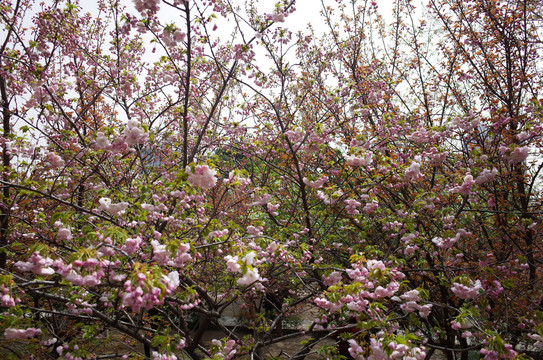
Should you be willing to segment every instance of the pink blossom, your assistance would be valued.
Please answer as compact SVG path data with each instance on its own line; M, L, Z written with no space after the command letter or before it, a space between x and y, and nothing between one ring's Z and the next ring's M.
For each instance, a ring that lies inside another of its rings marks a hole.
M105 136L103 132L98 132L97 134L96 143L96 147L99 149L105 150L110 148L111 146L111 144L107 136Z
M147 10L151 12L156 13L159 9L160 1L158 0L133 0L134 5L137 11L139 12L143 12ZM167 359L163 359L161 360L165 360Z
M59 240L66 241L70 241L72 238L72 234L69 228L60 227L57 235L59 239Z
M419 295L419 291L415 289L407 292L400 296L398 300L407 301L401 305L400 304L401 309L409 313L413 312L418 310L421 317L425 317L429 316L432 306L432 304L421 305L416 302L422 300Z
M440 237L433 238L432 241L437 246L443 249L448 249L450 248L458 241L463 237L471 235L471 233L466 231L463 229L458 229L458 230L454 238L450 238L444 239Z
M140 205L143 210L148 211L154 211L156 207L154 205L150 204L143 203Z
M352 301L348 303L347 304L347 308L351 310L359 313L364 311L369 303L369 301L365 300L358 300L356 301Z
M403 242L410 243L411 241L412 240L416 238L417 236L417 234L410 234L403 236L400 240Z
M377 299L378 298L382 298L391 297L397 290L399 286L394 281L389 284L386 288L379 285L375 289L374 293L372 297L373 298Z
M260 276L257 269L252 266L256 264L256 257L257 255L255 251L249 251L241 260L247 267L242 277L236 281L240 285L249 285L257 281L261 280ZM237 256L233 257L229 255L224 258L227 262L227 270L231 272L241 272L241 266Z
M338 271L334 271L327 276L323 276L323 281L324 285L328 286L332 286L338 284L342 279L342 273Z
M458 321L455 320L451 321L451 327L456 330L463 329L467 329L472 327L473 325L471 321L467 319L462 319Z
M160 280L156 280L148 279L146 275L142 273L137 274L137 280L136 284L132 284L132 280L127 280L123 285L125 292L122 298L122 305L132 307L133 311L138 311L143 308L148 310L157 305L162 304L164 300L164 296L168 295L174 291L179 285L179 273L175 271L163 276Z
M278 244L274 241L272 241L266 249L267 252L271 254L272 254L277 250L278 246Z
M1 306L8 307L10 307L15 306L18 301L15 299L9 294L3 294L1 298L0 299L1 303L0 301Z
M455 187L448 191L451 193L458 193L464 195L469 195L472 187L475 182L472 175L468 174L464 177L464 181L462 185L458 186Z
M422 173L420 171L420 165L419 163L414 161L405 171L405 178L408 180L415 180L423 177Z
M121 249L130 255L137 251L141 246L143 241L138 235L137 237L133 238L128 238L125 240L125 244L123 245Z
M357 207L361 205L361 203L354 199L348 199L344 201L346 205L345 209L349 215L358 215L359 213L359 211L357 209Z
M248 253L242 258L242 261L246 263L247 265L251 265L255 264L257 255L255 251L252 251Z
M365 359L364 354L364 350L359 344L358 345L354 339L349 339L348 341L349 345L348 349L349 353L354 359L359 360L363 360Z
M498 280L494 280L487 286L484 287L484 289L490 296L497 297L502 293L503 293L504 289L500 282Z
M368 270L376 270L385 271L386 269L386 267L383 261L379 260L369 260L366 262L366 266Z
M404 254L406 255L410 255L416 252L419 248L419 246L415 245L407 245L404 250Z
M128 207L130 205L126 202L114 203L113 204L111 199L107 198L104 197L99 199L100 206L99 209L104 210L114 215L118 216L123 214Z
M374 360L387 360L391 358L387 354L383 347L382 340L378 340L374 338L370 338L370 348L372 351L371 359Z
M329 178L326 176L324 176L314 181L310 181L306 178L304 176L303 180L304 184L305 184L309 187L314 189L318 189L322 187L328 180Z
M45 346L49 346L55 344L58 340L59 339L52 337L54 338L48 338L50 339L40 341L40 345Z
M173 37L176 42L181 42L185 40L186 34L180 30L178 29L173 33Z
M49 258L43 258L38 252L34 252L31 256L27 262L19 261L15 263L15 267L22 271L29 271L39 275L49 275L54 274L54 270L49 266L53 264L53 260Z
M179 285L180 284L179 273L178 271L173 271L169 273L168 274L168 275L163 277L168 289L171 291L175 290Z
M241 271L241 266L239 263L239 258L236 256L233 257L233 256L228 255L223 258L226 260L227 271L232 272L237 272Z
M179 350L183 349L184 347L185 349L186 343L186 339L181 339L177 345L176 344L176 349Z
M65 165L65 161L58 155L52 152L48 152L47 155L48 165L52 168L59 168L64 166Z
M123 136L120 136L114 139L112 146L111 144L111 150L117 153L125 152L125 151L129 150L129 146L125 140Z
M527 139L527 138L531 136L530 135L528 132L524 131L520 133L516 136L518 140L522 142L523 141Z
M6 339L7 340L22 339L26 339L31 338L38 335L41 335L41 329L34 328L20 329L10 328L6 328L4 335Z
M431 148L427 155L429 159L429 163L434 166L438 166L440 164L445 160L449 153L447 152L442 152L441 154L437 148Z
M153 240L152 239L151 244L153 248L153 260L158 262L158 264L163 266L168 264L169 260L170 262L171 253L166 249L166 245L160 244L157 240Z
M129 120L126 127L125 126L124 132L125 140L128 145L144 144L147 140L148 135L139 127L139 123L134 120Z
M316 298L314 301L317 306L328 310L332 314L340 310L342 306L341 304L338 304L330 301L325 298Z
M77 286L86 286L91 287L99 285L101 282L100 278L103 276L103 271L97 272L96 271L91 274L85 276L78 274L75 270L71 269L71 264L70 267L66 267L65 269L59 270L59 272L64 278L66 280Z
M278 216L279 215L277 211L280 205L278 204L274 204L268 203L267 206L267 208L271 215L276 216Z
M156 240L152 240L151 244L153 248L153 260L162 266L167 265L175 267L183 267L185 263L191 260L192 256L188 252L190 249L190 245L183 243L181 243L178 247L173 260L171 259L172 253L168 250L165 245Z
M301 127L297 127L294 131L290 130L285 132L285 135L291 142L296 143L301 141L303 137L303 130Z
M482 288L482 286L480 280L476 280L475 284L472 281L470 286L466 286L459 283L453 283L451 290L456 296L462 299L472 299L476 297L479 293L479 292Z
M281 23L285 22L285 15L283 14L273 14L271 17L272 20L276 22L281 22Z
M242 190L246 188L251 182L251 180L247 178L244 178L236 174L236 173L233 169L229 174L229 179L228 177L227 183L231 184L237 187L238 190Z
M200 114L196 115L195 119L198 124L204 126L207 121L207 116L204 114Z
M329 196L321 191L319 190L318 190L316 196L317 194L317 198L324 202L326 204L333 204L344 194L340 191L338 191L334 192L331 196Z
M366 213L370 213L374 211L379 207L379 203L375 200L371 200L373 201L366 203L362 210Z
M514 164L520 163L522 162L528 157L529 153L529 149L527 146L523 146L525 147L516 148L513 150L509 156L509 163Z
M436 237L431 240L437 247L444 249L448 249L452 247L456 242L456 239L452 238L444 239L440 237Z
M516 357L517 353L513 348L511 344L505 344L503 348L503 350L498 351L485 348L480 349L480 354L485 355L484 360L489 360L508 359L512 359Z
M250 196L254 198L254 201L249 204L248 206L259 206L266 205L271 197L272 196L268 194L264 194L256 195L258 194L253 194Z
M256 227L251 225L247 227L247 233L254 236L260 236L263 234L262 229L263 231L263 227L261 226Z
M385 349L382 339L370 338L370 347L372 354L368 358L368 360L388 360L395 359L416 360L420 360L425 359L426 355L425 351L421 348L417 346L410 347L405 344L399 344L393 341L387 343L388 349ZM359 357L356 359L365 359Z
M411 135L407 135L407 138L412 141L418 144L431 141L432 137L432 133L427 131L426 129L422 129L412 133Z
M419 315L424 318L428 317L431 311L431 309L433 305L431 304L426 304L422 306L418 309L419 311Z
M485 168L475 180L475 183L478 185L493 181L498 173L498 170L494 167L491 171Z
M480 123L480 119L471 111L470 110L470 115L463 118L455 117L452 121L452 125L461 129L465 131L470 131L476 128Z
M372 163L373 159L373 154L370 150L364 154L360 156L350 155L345 155L344 157L347 164L353 166L368 166Z
M242 278L238 279L237 282L240 285L249 285L259 280L260 276L258 272L258 269L254 268L248 268L246 272L243 274Z
M227 229L222 229L224 230L219 230L213 231L209 233L208 237L213 238L217 238L221 237L226 236L229 234L229 230Z
M192 256L188 253L188 249L191 247L187 244L181 244L178 250L174 259L170 262L169 263L170 266L177 267L183 267L185 263L190 262L188 261L192 260Z
M151 355L151 359L154 360L178 360L177 356L173 354L166 354L153 351Z
M400 296L401 299L407 301L412 301L417 302L415 301L420 301L421 299L419 295L419 291L415 289L405 293Z
M190 166L186 166L186 171L188 175L188 182L194 186L198 186L206 190L211 188L215 186L217 182L217 179L216 175L217 173L214 169L210 169L208 165L196 165L195 169L193 174Z

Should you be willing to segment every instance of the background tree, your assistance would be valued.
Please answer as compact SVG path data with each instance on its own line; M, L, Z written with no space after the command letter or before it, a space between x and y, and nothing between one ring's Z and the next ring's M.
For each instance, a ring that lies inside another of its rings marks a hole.
M384 21L375 2L355 1L323 2L323 23L330 29L321 36L313 29L295 34L284 24L295 10L295 1L280 1L265 9L257 1L134 1L134 12L115 1L103 1L89 14L77 3L39 5L24 1L3 1L1 16L6 36L0 49L0 92L3 107L1 240L1 323L9 356L24 358L21 341L42 358L199 358L270 357L272 344L291 339L303 340L295 354L282 354L299 360L316 351L332 359L347 355L359 359L429 358L438 349L452 359L478 352L487 359L537 357L543 342L540 213L541 130L540 17L538 1L430 1L423 14L409 1L396 1L392 24ZM286 320L297 314L311 314L311 324L295 330L283 328ZM223 321L233 307L241 312L240 325L232 328ZM209 343L203 339L209 328L222 334ZM330 341L347 345L348 355ZM111 341L125 344L104 350Z

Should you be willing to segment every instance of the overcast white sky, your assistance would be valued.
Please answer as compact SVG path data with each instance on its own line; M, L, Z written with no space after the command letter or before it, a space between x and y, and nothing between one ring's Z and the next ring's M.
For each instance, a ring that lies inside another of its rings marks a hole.
M286 23L288 27L295 31L302 30L306 27L306 24L310 22L315 26L320 23L322 23L322 19L320 13L322 6L321 0L296 0L296 7L297 11L288 19ZM383 15L386 21L390 21L392 17L393 0L377 0L380 14ZM324 0L324 4L336 5L336 1L332 0Z

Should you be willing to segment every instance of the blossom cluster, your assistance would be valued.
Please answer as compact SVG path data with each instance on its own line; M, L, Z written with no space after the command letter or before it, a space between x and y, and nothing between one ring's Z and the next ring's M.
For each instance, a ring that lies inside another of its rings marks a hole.
M54 169L62 167L65 165L65 161L62 158L62 157L52 152L48 152L47 156L48 164L50 167Z
M32 272L39 275L50 275L55 272L51 265L53 265L53 260L47 257L43 257L39 252L34 252L27 261L19 261L14 264L21 271L27 271Z
M381 332L377 334L377 338L371 337L369 347L372 353L367 358L367 360L390 360L396 359L419 360L425 359L426 354L423 348L412 344L408 345L407 344L394 341L384 341L385 334ZM354 359L359 360L366 360L364 356L364 350L354 339L348 340L349 346L349 352Z
M134 120L129 120L124 130L125 142L131 146L139 144L143 144L147 141L148 135L143 130L138 122Z
M256 266L258 262L256 258L257 256L256 251L249 251L241 260L236 256L227 255L225 257L227 269L230 272L240 272L244 275L236 281L240 285L250 285L258 281L262 280Z
M236 341L234 340L229 340L224 343L214 338L211 342L213 346L212 353L214 354L214 358L218 359L227 360L232 359L237 352Z
M125 292L122 298L123 307L131 307L133 311L139 311L142 309L150 310L154 307L163 303L165 297L174 291L179 285L179 274L176 270L168 274L157 278L151 274L137 273L136 280L133 284L132 280L126 280L123 287Z
M356 292L350 291L344 294L336 301L330 300L325 297L319 297L315 299L315 304L321 308L327 310L329 314L333 314L339 311L344 305L349 310L358 313L365 311L370 301L373 301L385 298L391 298L399 289L399 280L405 276L396 269L387 269L385 263L379 260L368 260L365 262L358 262L352 265L351 269L346 269L346 272L351 281L361 285ZM328 284L337 285L342 278L342 276L336 272L332 272L324 281Z
M142 12L148 11L154 13L155 13L159 10L160 6L160 1L158 0L133 0L134 4L135 7L137 11Z
M111 144L108 137L102 132L97 132L97 134L95 146L99 149L106 150L110 148L111 146Z
M469 195L470 192L472 187L475 182L472 175L471 174L467 174L464 178L464 182L460 185L452 188L449 193L458 193L464 195Z
M486 348L482 348L480 352L484 356L484 360L491 360L508 359L512 359L516 358L517 354L517 352L512 348L514 347L510 344L504 344L503 349L497 350L490 349Z
M371 151L367 151L358 156L356 155L345 155L344 157L347 164L349 165L358 167L363 166L369 166L373 161L373 154Z
M100 210L104 210L108 212L113 215L119 216L123 214L130 204L126 202L113 203L111 199L103 197L99 199L99 203L100 205L98 209Z
M88 258L84 260L77 259L70 263L66 264L60 259L55 260L53 265L56 269L56 273L60 275L67 281L77 286L82 286L93 287L99 285L106 273L104 269L105 268L114 264L107 260L100 261L95 258Z
M175 254L174 258L172 260L172 253L168 249L166 245L161 244L156 240L152 240L151 244L153 248L153 260L157 261L159 265L163 266L167 265L180 268L184 266L184 264L192 259L192 256L188 253L190 249L190 245L185 243L175 244L169 248L177 248Z
M233 170L229 173L229 176L226 182L226 183L231 184L237 187L238 190L243 190L248 186L251 184L251 180L247 178L242 177Z
M23 339L27 339L41 334L42 333L41 329L34 328L30 327L32 328L21 329L11 328L6 328L4 332L4 337L5 335L6 340Z
M406 292L398 297L405 302L399 307L403 310L409 313L413 312L417 310L420 316L424 318L428 317L432 308L432 304L419 305L417 302L423 301L418 290L414 289Z
M151 359L154 360L178 360L178 357L174 354L170 354L162 353L155 351L154 350L151 354Z
M329 180L328 176L322 176L322 177L316 180L312 181L304 177L303 180L304 184L311 188L315 189L319 189L320 188Z
M459 241L462 237L464 237L472 235L472 234L468 232L464 229L458 229L457 234L456 232L455 237L447 238L444 239L440 237L436 237L432 239L432 242L438 247L442 249L449 249L453 247L455 243Z
M482 285L480 280L474 281L476 282L470 281L470 285L467 286L456 282L454 282L452 288L451 286L451 291L458 297L462 299L472 299L479 295L480 291L482 289Z
M0 306L6 307L10 307L14 306L21 301L19 298L14 298L9 289L4 285L0 285Z
M194 186L198 186L205 190L210 189L216 185L217 181L216 173L217 174L216 170L212 169L207 165L196 165L193 172L190 166L186 166L186 172L188 175L188 182Z

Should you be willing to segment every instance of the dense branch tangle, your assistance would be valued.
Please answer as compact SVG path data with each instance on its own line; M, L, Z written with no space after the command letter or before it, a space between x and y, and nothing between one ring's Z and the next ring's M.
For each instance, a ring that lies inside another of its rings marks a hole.
M277 357L299 359L318 353L328 358L429 358L440 350L449 359L467 359L477 351L488 359L540 356L543 322L536 316L542 309L541 168L541 24L537 1L431 0L423 12L411 1L394 1L392 21L384 20L378 4L367 1L322 1L322 36L318 27L294 33L294 1L137 1L125 8L116 0L101 1L89 15L82 4L51 2L40 7L28 1L5 1L0 13L6 36L0 47L0 94L3 120L0 226L0 299L4 357L83 358L221 359ZM290 341L304 342L281 354L274 346ZM112 340L120 345L112 351L102 351Z

